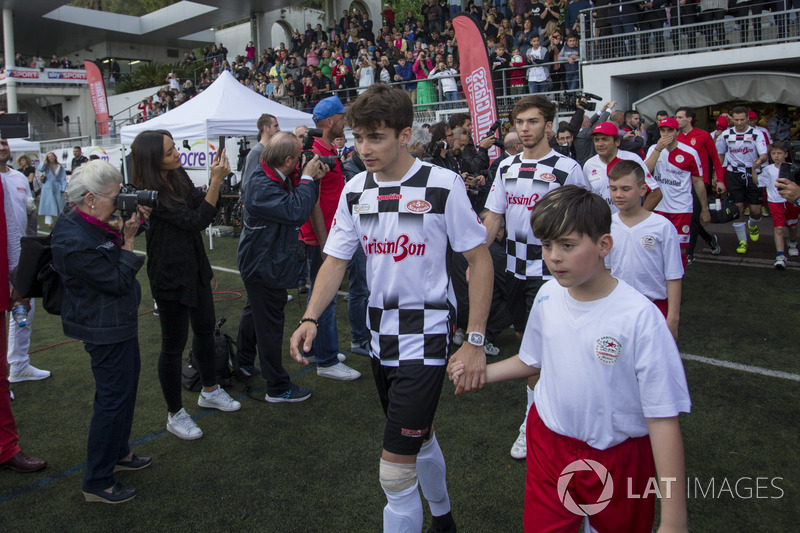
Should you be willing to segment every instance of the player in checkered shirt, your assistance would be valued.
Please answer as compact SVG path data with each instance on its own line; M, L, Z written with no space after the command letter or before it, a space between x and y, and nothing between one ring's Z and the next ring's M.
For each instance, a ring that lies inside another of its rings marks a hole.
M759 237L758 221L761 217L762 192L750 177L753 169L758 169L767 159L767 145L763 134L748 125L748 111L746 107L738 106L731 110L734 127L726 130L717 137L716 145L720 160L725 162L728 172L727 176L729 196L739 209L740 216L732 223L740 244L737 248L738 254L746 254L748 247L747 234L754 243ZM746 233L744 218L744 204L749 204L750 214Z
M516 334L521 338L536 294L545 280L552 279L542 260L541 242L533 234L530 223L530 215L537 202L552 190L567 184L574 184L588 189L588 184L580 166L576 161L553 150L549 145L547 134L552 128L557 106L546 97L539 95L530 95L519 100L512 111L511 118L523 146L523 153L504 159L500 164L485 206L490 211L484 222L489 235L496 236L503 214L506 218L507 238L507 283L509 298L508 304ZM525 433L526 421L522 422L519 434L511 449L512 458L525 459L526 452ZM538 378L534 376L528 381L526 418L533 400L533 388Z
M379 477L388 502L384 510L384 532L421 531L424 513L417 486L421 486L433 516L433 526L438 531L455 531L445 480L445 463L432 426L445 374L454 300L445 263L448 245L465 256L470 265L469 340L451 358L464 362L469 370L468 382L456 392L481 388L485 380L485 358L482 339L490 305L493 280L493 264L486 245L486 231L471 208L462 178L453 172L417 160L407 150L414 111L408 94L400 88L376 84L359 96L346 115L353 130L356 148L367 169L346 183L325 248L327 258L319 271L316 288L300 325L291 340L291 354L298 362L308 363L302 353L308 351L316 334L315 320L335 294L355 248L362 245L367 258L367 280L370 291L368 317L372 371L386 417Z

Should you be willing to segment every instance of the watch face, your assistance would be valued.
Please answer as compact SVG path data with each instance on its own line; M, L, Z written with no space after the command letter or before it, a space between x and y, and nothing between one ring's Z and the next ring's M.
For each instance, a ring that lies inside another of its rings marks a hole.
M468 334L468 339L467 339L469 343L475 345L480 346L484 345L484 335L477 332L472 332Z

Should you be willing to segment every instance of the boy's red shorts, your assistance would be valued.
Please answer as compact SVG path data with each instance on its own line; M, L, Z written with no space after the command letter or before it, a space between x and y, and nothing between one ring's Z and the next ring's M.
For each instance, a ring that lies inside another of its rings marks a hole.
M800 215L800 209L796 205L789 202L783 202L779 203L769 202L768 204L774 227L779 227L796 225L798 222L798 215Z
M557 434L546 427L533 404L527 418L527 471L524 516L524 532L531 533L578 532L587 514L592 528L601 533L651 533L654 524L655 500L653 494L655 468L649 436L631 438L616 446L605 450L598 450L579 440Z

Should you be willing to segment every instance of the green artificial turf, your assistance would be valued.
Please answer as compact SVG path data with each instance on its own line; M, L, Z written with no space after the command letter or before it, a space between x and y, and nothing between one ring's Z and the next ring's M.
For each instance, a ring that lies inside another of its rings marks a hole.
M384 499L378 480L378 460L382 442L383 418L366 356L349 356L347 363L364 374L354 383L319 378L314 371L286 358L285 366L297 383L314 388L311 400L296 404L266 404L263 379L255 377L246 391L238 382L230 393L244 404L239 412L225 413L198 408L195 393L183 392L184 404L206 434L200 441L181 441L164 430L167 413L155 370L161 334L144 270L139 275L143 290L140 324L142 367L132 438L135 453L153 456L153 466L138 472L120 472L117 479L140 490L135 501L117 506L84 503L80 487L94 387L88 357L79 343L64 344L33 353L32 364L53 371L53 376L45 381L12 384L17 400L12 404L24 451L48 459L48 468L32 475L0 470L0 531L148 531L380 532ZM798 437L800 383L689 361L685 363L694 411L682 417L688 476L705 489L714 479L714 497L689 494L690 529L701 532L794 531L800 518L800 457ZM692 264L685 279L679 345L682 352L797 374L800 370L796 347L800 272L704 263ZM525 389L522 381L488 386L484 391L458 398L446 382L436 421L437 434L446 458L453 513L461 532L521 532L525 466L508 455L524 415ZM229 318L223 330L235 337L243 301L243 284L237 274L216 270L217 315ZM63 341L59 318L38 312L33 323L32 351ZM236 238L215 239L209 255L212 265L236 269ZM285 344L303 310L295 290L287 308ZM345 299L338 300L340 346L350 346ZM514 353L518 343L510 329L496 339L503 358ZM739 484L739 497L719 490L725 479L731 485L744 476L754 480ZM767 478L770 488L755 498L756 477ZM747 485L753 489L751 498L745 498Z

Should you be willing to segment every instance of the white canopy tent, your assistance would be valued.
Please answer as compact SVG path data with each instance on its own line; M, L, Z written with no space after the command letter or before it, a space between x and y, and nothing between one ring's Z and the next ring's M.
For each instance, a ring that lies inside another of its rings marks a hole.
M29 152L38 153L41 151L41 147L40 142L34 141L30 141L25 139L11 138L12 139L7 139L11 153L22 152Z
M224 71L209 87L187 102L164 114L143 123L121 127L121 142L129 146L141 131L157 129L164 129L170 132L175 140L192 139L210 139L221 136L257 135L256 122L260 115L267 113L276 116L282 131L291 131L299 125L314 127L312 115L283 105L264 97L240 84L228 71Z

